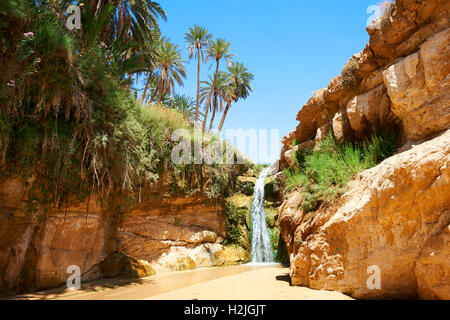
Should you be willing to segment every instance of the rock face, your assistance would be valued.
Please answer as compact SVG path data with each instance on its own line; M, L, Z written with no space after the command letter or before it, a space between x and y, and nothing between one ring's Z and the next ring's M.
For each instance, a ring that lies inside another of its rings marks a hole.
M290 255L292 283L317 289L335 290L347 293L357 298L413 298L448 297L449 273L448 228L441 232L450 222L450 129L439 137L414 147L410 150L396 155L386 160L376 167L362 172L350 183L349 190L341 199L329 207L307 214L297 208L302 200L300 194L292 195L280 209L280 221L281 231ZM380 289L370 289L367 285L369 275L367 271L370 266L377 266L381 272L380 276L381 284Z
M376 167L358 174L351 182L347 193L329 205L307 214L300 209L303 199L301 192L290 194L280 209L280 230L290 256L292 284L321 289L339 290L358 298L395 298L450 299L450 260L448 248L450 212L450 37L450 0L396 0L383 17L367 28L370 40L365 49L353 56L345 66L341 75L333 79L327 87L316 92L298 112L298 127L283 139L283 146L280 157L280 169L295 168L293 141L299 144L314 140L317 145L331 129L338 142L351 141L368 138L373 129L395 131L402 146L399 152ZM380 290L370 286L375 282L379 270L380 276Z
M34 213L26 208L27 202L23 200L26 192L23 182L17 179L12 179L0 184L0 210L2 214L0 218L0 286L0 292L15 291L18 287L27 290L57 286L65 282L70 275L66 271L69 266L74 265L80 267L83 280L91 280L99 277L98 263L107 257L107 252L112 241L111 235L112 217L102 214L100 209L93 200L88 212L86 204L57 209L52 208L46 213L38 211Z
M417 1L413 0L398 0L389 9L387 17L378 23L377 27L371 26L367 30L371 38L365 49L352 57L341 75L333 79L327 87L318 91L306 103L297 114L297 119L300 123L295 130L282 139L283 146L280 157L280 169L290 167L292 154L287 152L293 148L293 139L298 144L314 139L320 140L331 122L333 129L340 139L364 138L370 130L376 128L397 130L405 143L409 141L421 141L447 129L450 125L450 100L449 95L450 77L450 2L446 0ZM350 124L350 128L344 127L347 116Z
M439 299L450 300L450 225L448 225L439 233L433 236L427 241L417 262L415 271L418 284L418 292L421 299Z
M29 210L25 182L18 179L10 179L0 183L0 271L0 293L12 293L54 287L64 284L69 276L66 269L74 264L80 268L82 281L94 280L103 276L114 276L121 275L130 277L150 275L155 270L175 270L218 265L239 263L243 261L243 252L232 252L222 244L225 234L225 215L223 202L208 201L200 197L180 197L170 196L160 189L141 194L141 202L125 213L119 214L114 210L104 211L95 198L79 203L70 200L71 204L60 208L49 208L47 212L40 210ZM173 261L180 261L179 265Z
M157 194L150 194L142 197L141 203L127 213L118 227L115 236L118 243L118 250L130 256L147 261L154 261L164 253L168 252L172 246L191 248L203 243L221 243L225 234L225 219L223 207L223 203L212 202L207 204L205 199L199 198L162 198Z
M425 138L431 134L447 128L450 122L450 29L446 29L425 41L419 51L401 60L383 72L383 77L390 97L392 101L392 112L402 120L404 131L408 140L419 140Z
M391 104L390 99L386 92L385 85L381 85L363 94L356 96L347 104L346 109L351 128L356 135L364 137L369 133L371 128L378 127L382 127L395 122L395 119L391 111Z

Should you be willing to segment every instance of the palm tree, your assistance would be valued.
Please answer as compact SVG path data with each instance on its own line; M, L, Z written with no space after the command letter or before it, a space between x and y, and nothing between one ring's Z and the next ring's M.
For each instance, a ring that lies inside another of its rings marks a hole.
M156 77L157 85L152 96L150 101L154 100L156 95L159 93L158 102L159 103L165 95L169 95L173 92L175 80L179 85L183 86L183 78L186 78L185 60L182 60L180 51L178 50L178 46L173 44L164 37L160 39L160 40L156 50L156 56L154 77Z
M166 14L160 5L156 2L149 0L84 0L82 14L83 35L85 44L91 45L95 41L107 43L108 47L115 47L115 52L120 51L121 55L115 55L119 62L125 66L123 69L127 73L129 80L133 74L137 74L151 70L151 65L154 58L154 44L159 38L159 28L158 19L166 20ZM52 0L47 3L56 16L60 19L62 23L65 23L67 18L65 12L69 5L74 2L71 0ZM95 21L95 25L88 26L89 21ZM88 35L84 29L90 30Z
M153 40L154 31L159 31L158 18L166 19L166 14L160 5L156 2L148 0L85 0L84 3L88 6L96 17L105 5L113 4L115 8L113 16L113 20L109 26L103 30L102 36L102 40L106 40L113 35L116 38L123 37L123 41L127 42L132 40L138 42L143 45L147 40ZM66 3L71 1L64 0Z
M146 74L147 80L146 78L146 83L141 98L141 102L143 105L147 97L147 92L149 88L156 88L157 84L157 80L154 75L153 72L149 72Z
M185 114L185 115L192 123L195 119L195 101L192 97L184 95L175 94L174 96L170 98L167 104L168 107L173 108Z
M215 84L211 76L209 76L210 81L203 81L204 86L201 89L200 101L203 103L205 100L209 102L205 106L206 110L212 110L213 112L212 117L210 122L209 131L211 131L217 110L223 111L224 107L224 103L228 103L228 98L230 95L230 88L228 80L228 74L222 71L217 74ZM212 101L210 99L210 92L213 92L213 96Z
M199 110L200 94L200 66L201 60L205 61L204 49L208 46L211 39L212 35L208 33L208 30L198 25L195 25L194 28L190 28L188 33L185 33L185 40L187 43L189 54L189 59L192 59L193 57L197 58L198 62L197 73L197 88L196 107L195 126L198 121Z
M105 8L112 7L112 9L105 24L102 29L97 31L95 35L96 40L106 43L110 46L121 47L121 54L118 61L122 64L126 66L127 76L131 80L133 74L147 73L151 71L155 53L155 45L158 41L160 32L158 21L159 17L166 21L166 14L160 5L154 1L146 0L83 0L84 6L82 12L89 11L94 18L100 17ZM60 0L56 1L52 1L52 6L57 10L64 12L69 4L73 2L69 0ZM65 15L57 14L63 19L65 19ZM56 8L56 2L60 4ZM83 23L83 28L85 27L85 23Z
M250 83L254 79L254 75L248 72L248 70L243 63L234 62L227 67L229 75L229 84L231 88L230 94L228 98L227 104L224 112L218 129L218 133L222 132L221 131L226 117L232 102L236 102L240 99L246 99L252 90Z
M216 70L214 75L214 79L209 94L206 104L209 107L215 86L219 71L220 60L223 58L228 61L234 56L230 52L231 43L227 42L223 39L220 38L216 41L212 40L210 45L207 50L207 54L209 58L215 59L216 63ZM208 113L209 108L206 108L205 114L203 122L202 131L204 132L205 130Z

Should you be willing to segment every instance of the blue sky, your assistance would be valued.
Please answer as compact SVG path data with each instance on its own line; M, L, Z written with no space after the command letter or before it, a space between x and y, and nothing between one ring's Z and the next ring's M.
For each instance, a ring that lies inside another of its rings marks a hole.
M315 91L328 85L329 81L341 72L343 66L353 54L362 50L369 39L366 30L366 22L370 15L366 9L371 5L377 4L378 0L347 0L343 1L329 0L322 1L280 0L272 1L260 0L159 0L168 17L167 22L161 22L162 33L174 43L179 45L185 60L189 60L183 34L196 24L206 27L215 37L224 38L232 43L233 52L237 61L243 62L254 75L253 92L248 99L232 105L223 130L230 129L279 129L279 140L297 126L296 114ZM187 66L187 78L183 87L177 88L177 92L195 97L196 93L196 64L192 60ZM210 62L202 67L202 80L215 71Z

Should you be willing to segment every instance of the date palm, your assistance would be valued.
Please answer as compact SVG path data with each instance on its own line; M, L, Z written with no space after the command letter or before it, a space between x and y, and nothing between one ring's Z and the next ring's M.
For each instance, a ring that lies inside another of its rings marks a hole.
M181 112L192 122L195 120L195 100L191 97L189 96L176 94L172 97L169 100L167 104L168 107L173 108Z
M151 63L153 59L153 45L159 38L159 28L158 19L166 20L166 16L165 12L157 2L146 0L83 0L82 20L86 19L85 15L90 15L89 19L93 21L98 21L97 26L101 25L100 29L87 27L85 21L82 21L83 29L87 28L91 31L96 31L93 35L89 35L91 39L108 44L108 46L119 46L127 50L120 56L120 62L136 63L145 64ZM48 4L56 16L58 16L62 23L65 23L67 18L65 13L69 5L73 4L73 0L49 0ZM131 74L140 73L144 69L150 69L141 66L135 70L130 70L127 76L131 77ZM86 36L86 32L83 32L83 36Z
M157 85L150 101L154 100L156 95L159 94L157 103L159 103L165 95L170 95L173 91L175 82L182 86L183 84L183 80L186 76L185 61L182 60L180 51L178 50L178 46L173 44L164 37L160 39L159 44L156 49L156 56L154 77L156 78Z
M196 24L193 28L190 28L188 33L185 33L185 40L187 43L189 54L189 59L197 58L197 87L196 106L195 125L197 125L199 112L200 96L200 71L201 61L206 61L205 50L208 46L210 41L211 41L212 35L208 33L208 30Z
M216 83L219 72L220 63L221 59L226 59L229 63L229 61L233 56L230 49L231 43L227 42L223 39L219 38L216 41L212 40L210 45L207 50L207 54L208 58L214 59L216 62L216 69L213 81L207 100L206 105L209 106L212 98L215 87L215 83ZM206 108L202 129L203 133L205 130L209 108ZM215 113L215 108L214 111Z
M154 50L159 38L159 28L158 19L166 20L166 14L160 5L156 2L148 0L83 0L84 6L83 11L90 10L95 18L100 16L105 7L112 6L113 8L108 23L96 34L96 39L109 45L121 46L127 50L122 53L119 62L127 64L134 63L134 69L129 68L128 77L130 80L133 74L139 75L144 72L149 72L152 68L155 53ZM53 0L52 3L70 3L73 1L65 0ZM63 5L61 8L66 11L67 6Z
M96 17L99 14L104 6L110 4L114 5L115 8L113 16L113 20L109 26L104 30L103 36L114 36L119 39L122 35L124 41L132 40L144 44L145 41L152 39L154 30L159 32L158 18L166 19L166 14L160 5L156 2L148 0L135 0L131 1L127 0L85 0L84 2L91 10Z
M241 99L246 99L252 90L250 83L254 80L254 75L248 72L248 70L243 63L234 62L227 67L229 80L229 85L231 88L228 99L218 130L219 134L221 132L225 120L230 107L232 102L236 102Z
M141 102L143 105L147 98L147 92L149 88L152 88L154 90L156 90L157 84L157 80L154 75L153 72L148 72L146 75L146 82L141 98Z
M208 101L205 106L205 109L212 110L212 117L210 122L209 131L211 131L212 127L215 117L217 111L224 111L224 104L228 102L228 98L230 95L230 88L228 80L228 74L224 72L218 72L215 83L213 85L213 79L211 76L209 77L210 81L204 81L202 82L204 86L201 89L201 94L200 98L201 102ZM212 89L213 95L212 99L210 99L210 93Z

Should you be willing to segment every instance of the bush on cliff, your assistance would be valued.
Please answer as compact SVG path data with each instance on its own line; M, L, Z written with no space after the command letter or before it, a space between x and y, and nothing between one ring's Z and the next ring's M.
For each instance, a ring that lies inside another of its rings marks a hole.
M240 240L241 240L242 232L239 226L241 225L245 225L246 221L245 213L235 206L231 201L227 200L226 203L226 225L227 231L225 241L226 244L239 244Z
M374 133L368 140L360 144L347 142L341 145L336 143L332 133L325 139L321 143L319 149L305 155L303 150L301 155L297 155L297 161L299 161L298 170L285 169L287 190L292 190L300 186L305 198L302 204L304 210L308 212L316 209L321 203L330 201L345 192L348 183L356 173L375 166L386 158L391 156L396 148L395 135L383 133L379 134Z

